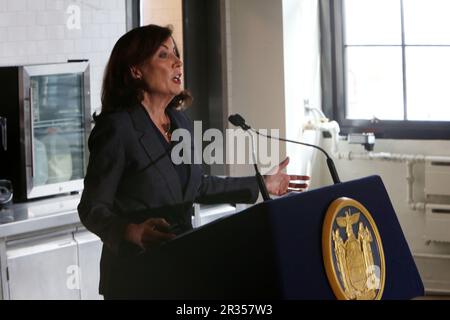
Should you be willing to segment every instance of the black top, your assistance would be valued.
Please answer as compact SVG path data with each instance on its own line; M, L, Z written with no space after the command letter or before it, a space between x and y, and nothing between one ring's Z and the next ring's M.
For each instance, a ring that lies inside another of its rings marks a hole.
M167 156L170 158L176 172L177 172L182 188L183 196L185 192L188 185L190 174L190 167L189 169L190 164L180 163L182 164L177 164L173 163L171 155L172 150L177 144L182 142L172 141L169 143L153 121L149 115L148 119L149 118L153 128L163 147L166 151ZM171 133L177 129L177 125L169 109L166 113L169 116L171 123L170 131ZM184 156L181 153L180 156Z

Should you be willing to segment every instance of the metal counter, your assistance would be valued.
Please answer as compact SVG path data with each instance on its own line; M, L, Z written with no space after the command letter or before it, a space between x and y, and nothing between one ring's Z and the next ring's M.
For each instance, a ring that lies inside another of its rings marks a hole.
M75 195L71 196L64 196L23 203L14 204L9 208L0 211L0 238L4 238L54 228L81 223L78 216L77 207L80 200L80 195Z

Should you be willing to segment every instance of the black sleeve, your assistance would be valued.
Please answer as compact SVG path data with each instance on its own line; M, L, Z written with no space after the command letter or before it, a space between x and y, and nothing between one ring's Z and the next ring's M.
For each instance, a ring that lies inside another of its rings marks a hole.
M116 192L124 170L125 162L125 153L123 144L118 125L114 125L111 119L106 118L98 121L93 130L89 138L89 147L90 153L89 162L86 175L84 181L84 189L78 209L79 216L81 221L86 228L100 237L104 244L108 246L114 253L118 254L120 245L125 241L124 237L125 229L128 224L128 222L113 212L113 205Z
M259 193L259 187L255 176L243 177L223 177L202 175L202 178L195 202L199 203L208 204L233 203L254 203L257 201ZM182 118L184 122L184 126L192 133L194 132L192 122L184 112L180 112Z
M198 203L208 204L229 203L254 203L258 200L259 190L256 177L252 176L248 177L220 177L203 175L201 184L195 201Z
M255 203L257 199L258 201L259 191L258 183L255 177L252 176L248 177L240 177L236 178L228 177L222 177L202 175L202 180L195 199L195 202L199 203L208 204L231 203ZM194 130L192 122L184 112L180 112L181 118L185 127L193 134Z

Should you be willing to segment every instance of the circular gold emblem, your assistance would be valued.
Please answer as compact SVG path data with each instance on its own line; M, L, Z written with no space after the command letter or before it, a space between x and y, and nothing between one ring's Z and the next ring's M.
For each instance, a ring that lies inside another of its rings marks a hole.
M339 198L332 203L328 209L323 226L322 246L325 269L330 285L337 299L342 300L378 300L382 298L385 280L385 261L382 243L377 227L370 213L361 203L349 198Z

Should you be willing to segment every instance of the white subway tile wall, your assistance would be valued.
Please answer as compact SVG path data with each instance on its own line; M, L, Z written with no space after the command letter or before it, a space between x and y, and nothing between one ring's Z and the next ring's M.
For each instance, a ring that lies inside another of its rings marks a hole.
M104 69L112 49L118 38L126 32L126 23L125 0L0 0L0 66L11 65L65 62L69 59L89 59L91 76L91 102L92 112L99 110L101 104L100 100L101 86Z

